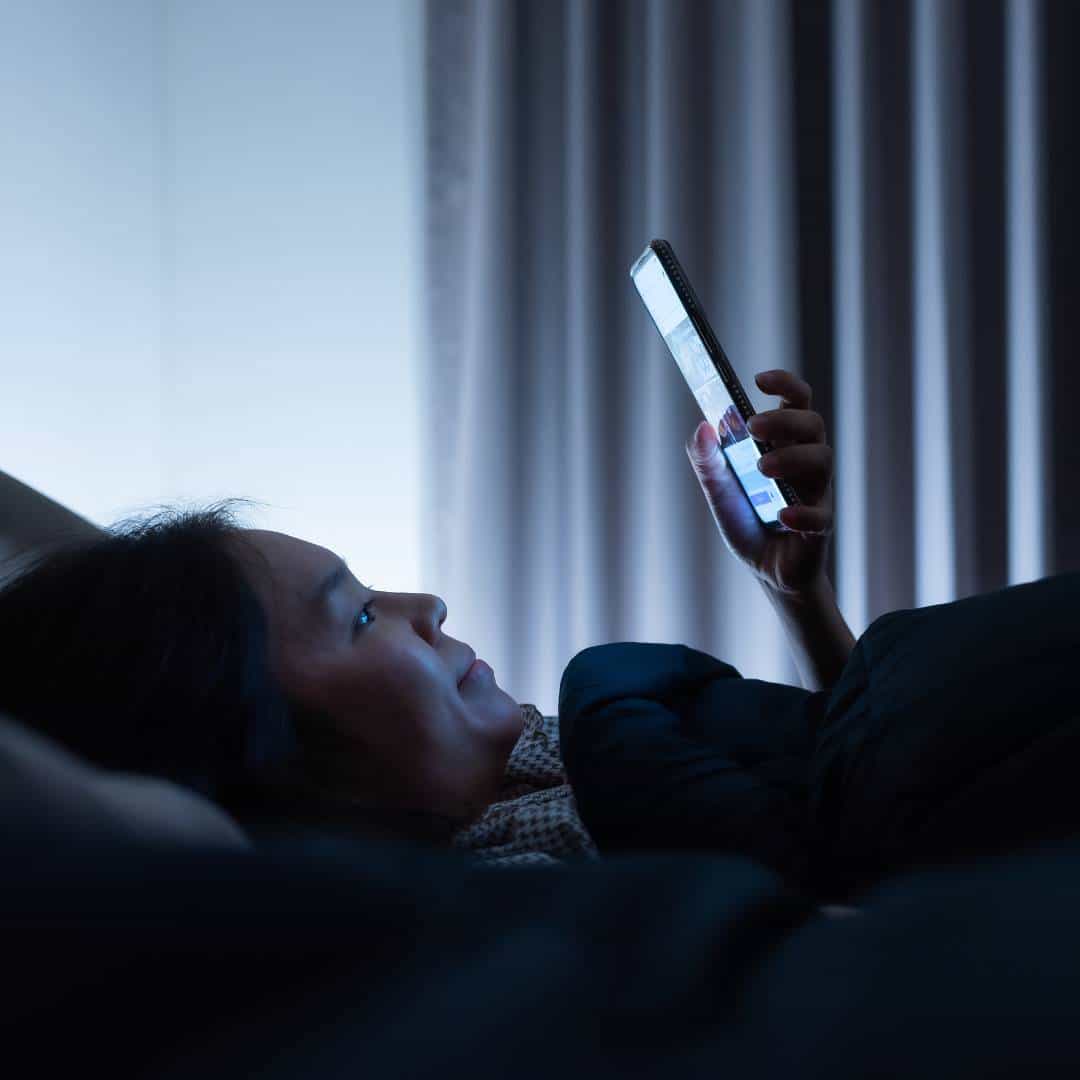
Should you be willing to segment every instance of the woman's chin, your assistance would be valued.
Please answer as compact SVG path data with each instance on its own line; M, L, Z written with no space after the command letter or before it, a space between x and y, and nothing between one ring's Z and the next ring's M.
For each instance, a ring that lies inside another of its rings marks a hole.
M524 720L520 705L508 694L499 687L495 686L475 694L471 711L473 728L486 740L509 750L515 745L523 730Z

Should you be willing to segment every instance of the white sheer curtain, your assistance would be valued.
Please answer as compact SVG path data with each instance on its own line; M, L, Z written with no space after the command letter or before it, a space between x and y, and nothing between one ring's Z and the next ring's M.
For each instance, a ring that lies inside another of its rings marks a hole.
M717 536L682 447L700 415L634 293L626 269L650 237L667 237L681 256L756 407L773 407L751 382L755 371L786 366L810 379L837 453L837 531L831 570L842 609L857 635L883 611L938 602L1076 566L1080 514L1059 507L1074 490L1066 415L1049 403L1070 381L1069 263L1062 245L1077 234L1073 212L1064 238L1047 223L1077 173L1066 112L1046 86L1075 86L1063 49L1046 42L1077 22L1068 5L915 1L910 3L648 2L429 0L426 24L427 355L424 380L430 467L426 475L425 581L448 601L448 629L473 644L512 695L553 712L563 665L581 647L612 640L679 641L731 661L745 676L798 682L772 609ZM1047 144L1065 147L1067 166L1045 177Z

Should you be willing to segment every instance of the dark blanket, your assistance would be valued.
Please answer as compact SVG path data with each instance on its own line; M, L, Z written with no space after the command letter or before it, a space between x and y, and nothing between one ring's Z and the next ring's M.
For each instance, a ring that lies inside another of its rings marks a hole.
M151 850L103 837L66 846L9 845L0 851L4 989L0 1028L9 1075L106 1075L112 1077L469 1077L473 1080L549 1080L551 1076L817 1078L1071 1076L1080 1071L1079 850L1071 848L902 879L866 899L862 916L829 921L750 860L668 855L558 868L482 871L449 857L326 839L270 845L263 852Z
M658 1076L707 1047L727 1064L743 1054L733 1029L733 1000L773 945L814 913L811 905L781 888L776 876L745 860L679 860L673 856L556 869L484 870L468 866L461 857L315 835L265 841L260 852L155 849L105 836L24 856L33 845L12 845L9 831L0 901L5 986L0 1031L8 1064L33 1062L33 1074L192 1077L470 1077L474 1080L579 1075Z
M686 646L618 642L577 653L564 672L559 699L562 749L583 818L603 852L688 848L746 855L779 871L791 882L830 899L846 898L889 874L979 854L1002 853L1080 833L1080 703L1080 574L1067 574L931 607L886 614L866 629L834 688L817 693L743 677L732 666Z
M755 679L745 679L729 664L682 645L617 643L589 648L577 654L565 669L559 694L560 746L582 818L603 853L677 849L739 854L753 858L799 881L805 876L810 856L808 766L827 696Z

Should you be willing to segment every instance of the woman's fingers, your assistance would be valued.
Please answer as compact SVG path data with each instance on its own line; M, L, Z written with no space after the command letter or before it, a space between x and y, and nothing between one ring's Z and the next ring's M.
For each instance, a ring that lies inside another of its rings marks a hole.
M757 439L783 445L794 443L821 443L825 441L825 426L823 418L817 412L794 408L782 408L755 414L749 421L747 425L751 433Z
M827 443L805 443L772 450L761 457L758 463L759 470L765 475L774 478L801 478L812 477L826 481L831 475L833 459L833 450Z
M765 393L782 395L783 405L799 409L809 409L812 391L809 384L799 377L783 369L773 369L756 374L755 380L760 389Z
M812 506L800 505L785 507L779 512L778 516L782 524L794 531L812 534L825 534L831 531L833 526L833 516L831 508L824 506Z

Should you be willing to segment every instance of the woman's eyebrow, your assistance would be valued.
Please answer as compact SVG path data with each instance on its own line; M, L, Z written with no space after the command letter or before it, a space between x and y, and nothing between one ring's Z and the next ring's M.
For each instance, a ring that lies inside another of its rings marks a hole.
M332 571L321 581L311 597L311 602L316 606L320 607L325 604L332 592L342 584L349 574L349 569L345 561L341 560L336 565Z

